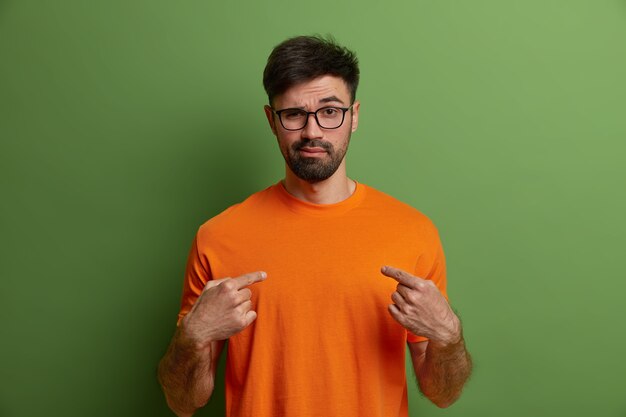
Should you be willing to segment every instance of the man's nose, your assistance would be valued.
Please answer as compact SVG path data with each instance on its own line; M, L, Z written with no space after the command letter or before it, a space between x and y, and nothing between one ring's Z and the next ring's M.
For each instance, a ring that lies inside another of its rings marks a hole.
M311 139L320 138L323 136L323 132L316 119L315 114L309 113L306 125L302 130L301 134L302 138Z

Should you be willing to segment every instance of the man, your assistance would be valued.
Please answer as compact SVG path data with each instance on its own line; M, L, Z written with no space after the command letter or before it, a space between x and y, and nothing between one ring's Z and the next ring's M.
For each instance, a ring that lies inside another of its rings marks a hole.
M208 401L213 391L216 365L225 341L229 339L226 376L226 411L228 416L317 416L408 416L404 353L407 342L421 391L438 406L447 407L457 399L472 367L464 342L460 321L447 303L444 253L435 226L420 212L347 176L345 157L351 135L358 127L360 103L355 100L359 74L356 55L332 41L317 37L295 37L277 46L269 57L263 79L269 102L264 111L286 163L285 179L231 207L201 226L190 250L177 331L159 367L159 377L169 406L178 416L190 416Z

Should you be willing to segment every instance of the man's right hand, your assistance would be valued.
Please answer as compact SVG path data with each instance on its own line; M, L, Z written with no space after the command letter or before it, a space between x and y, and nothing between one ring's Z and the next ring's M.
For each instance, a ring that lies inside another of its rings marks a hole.
M181 325L184 329L185 336L191 340L196 346L207 347L212 342L224 340L248 327L257 317L256 312L252 310L251 291L247 287L257 282L265 280L267 275L263 270L239 276L235 278L230 277L209 281L190 311L182 320Z

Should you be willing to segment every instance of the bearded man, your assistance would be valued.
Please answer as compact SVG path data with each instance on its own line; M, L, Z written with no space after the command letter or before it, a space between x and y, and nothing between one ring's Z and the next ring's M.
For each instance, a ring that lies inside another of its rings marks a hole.
M285 178L229 208L201 225L194 239L187 264L177 330L159 368L159 379L169 406L179 416L190 416L209 401L215 384L215 369L224 345L228 341L225 389L227 417L276 417L281 416L408 417L405 351L407 344L420 389L436 406L447 407L457 400L471 371L471 358L465 347L461 323L447 301L445 259L437 228L424 214L388 195L346 176L346 155L351 135L358 128L360 103L355 99L360 74L355 54L333 40L302 35L282 42L271 52L262 78L269 102L263 109L285 161Z

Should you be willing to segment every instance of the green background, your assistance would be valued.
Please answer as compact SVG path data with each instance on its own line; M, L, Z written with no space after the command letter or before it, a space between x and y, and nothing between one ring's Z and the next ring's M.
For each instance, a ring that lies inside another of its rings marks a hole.
M263 114L262 70L272 46L297 34L330 33L358 53L361 65L361 123L349 151L349 175L419 208L438 225L447 256L450 301L463 319L467 341L476 369L460 401L445 411L428 404L409 380L411 416L626 416L626 350L624 284L626 143L626 1L587 0L346 2L342 1L292 2L135 1L77 1L47 2L0 0L0 252L2 339L0 345L0 416L170 416L156 379L156 366L174 331L186 255L197 227L211 216L283 177L283 163ZM209 406L198 415L223 415L222 385Z

